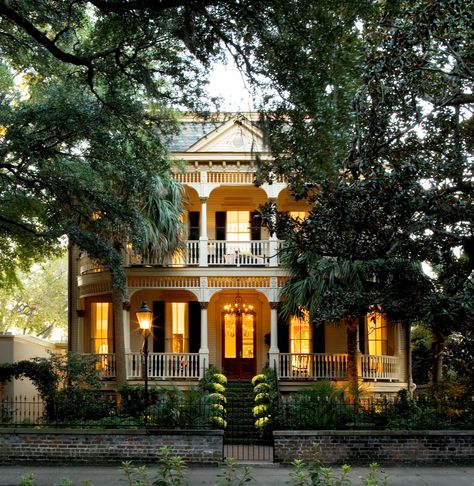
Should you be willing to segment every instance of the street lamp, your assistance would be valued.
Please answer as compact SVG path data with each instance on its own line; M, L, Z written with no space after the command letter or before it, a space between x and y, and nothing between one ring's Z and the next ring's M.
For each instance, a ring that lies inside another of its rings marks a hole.
M144 384L145 388L144 392L145 406L145 422L146 420L146 410L148 406L149 399L148 392L148 336L150 335L151 331L153 315L151 311L146 302L142 302L141 306L137 309L136 314L141 332L143 336L143 345L142 349L144 361Z

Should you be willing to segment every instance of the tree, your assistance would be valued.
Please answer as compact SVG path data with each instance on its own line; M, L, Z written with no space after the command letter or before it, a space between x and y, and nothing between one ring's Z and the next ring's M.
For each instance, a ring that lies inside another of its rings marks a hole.
M12 289L0 289L0 333L5 333L15 328L20 330L24 334L30 334L43 337L49 337L54 329L65 329L67 321L67 267L65 257L46 261L35 265L30 272L19 275L20 286Z
M255 3L249 0L142 2L95 0L41 0L36 2L0 2L1 53L4 64L0 72L3 90L0 99L0 247L4 251L0 260L0 284L13 283L17 267L27 268L39 255L59 251L58 238L67 235L69 242L105 264L111 271L117 354L123 354L122 308L124 284L122 253L125 244L131 244L137 252L153 247L161 252L174 250L179 229L176 189L170 178L171 163L165 148L166 139L178 129L175 109L202 110L213 104L204 100L205 77L213 60L222 58L227 48L250 74L249 53L252 49L252 41L275 10L271 1ZM118 358L117 382L124 381L125 360ZM153 221L147 215L147 208L153 208ZM153 195L156 205L149 206L149 195ZM22 87L14 81L22 78Z
M167 137L177 129L174 109L201 110L212 105L205 98L205 78L213 60L222 58L226 48L250 71L249 56L252 40L270 17L274 3L231 0L196 2L177 0L169 2L113 2L105 0L67 0L59 3L54 0L43 0L35 2L12 1L0 3L1 54L4 61L1 69L2 95L0 101L0 212L2 260L0 275L3 285L14 280L14 269L22 264L24 269L41 254L58 250L57 237L67 234L70 242L105 262L111 267L114 285L123 286L123 274L120 270L121 256L113 244L117 234L138 249L142 247L141 237L147 224L139 210L143 194L153 193L155 180L169 178L170 162L164 147ZM22 90L15 81L21 77L24 81Z
M299 223L280 213L274 223L275 208L267 207L266 224L289 240L282 254L288 262L292 277L284 290L289 311L296 311L298 305L310 308L315 316L335 319L366 312L369 305L375 305L399 319L425 319L432 329L438 349L434 356L442 356L444 337L461 326L469 326L472 321L473 221L473 182L472 171L474 79L472 38L474 14L472 6L458 0L426 2L411 0L403 2L384 2L364 16L345 16L344 2L333 2L343 10L327 14L339 28L339 48L333 40L318 45L336 67L342 67L336 55L340 48L346 53L356 50L355 65L342 55L348 66L347 77L341 72L312 64L298 77L305 82L287 81L288 97L277 116L268 115L270 138L283 154L271 170L263 165L262 180L271 179L275 172L288 176L295 196L306 198L311 208L307 220ZM321 170L325 151L334 168L329 175ZM424 274L418 262L428 262L435 271L430 274ZM439 363L433 362L433 380L440 380ZM301 57L317 48L307 43L300 50ZM340 85L344 90L344 97L331 98Z

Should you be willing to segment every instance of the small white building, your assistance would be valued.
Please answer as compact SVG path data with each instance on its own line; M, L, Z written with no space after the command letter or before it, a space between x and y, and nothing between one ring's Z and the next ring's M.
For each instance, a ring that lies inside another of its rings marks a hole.
M48 358L50 353L64 353L67 347L67 343L54 343L37 337L26 335L15 335L8 333L6 334L0 334L0 364L5 363L12 363L24 360L29 360L33 358ZM21 399L29 402L38 397L38 391L31 381L27 378L16 379L3 383L0 382L0 400L7 400L13 401Z

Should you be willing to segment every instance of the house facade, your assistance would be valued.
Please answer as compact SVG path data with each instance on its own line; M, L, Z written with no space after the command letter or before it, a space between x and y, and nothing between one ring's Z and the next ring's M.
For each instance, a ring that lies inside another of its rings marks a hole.
M135 311L145 301L153 312L153 326L148 341L148 379L160 385L174 383L184 387L197 381L209 365L215 365L231 379L249 380L266 365L276 368L281 391L291 390L310 385L314 380L329 379L341 384L347 382L347 341L345 325L325 324L313 329L308 320L293 318L285 323L279 313L280 291L287 276L278 259L282 242L260 225L255 213L262 203L273 202L280 211L288 211L292 216L303 218L307 209L303 202L293 200L283 178L256 188L254 184L256 157L270 161L272 157L265 147L255 114L224 117L214 121L204 121L191 117L183 119L180 134L169 144L173 157L184 162L186 169L175 173L175 177L184 187L187 236L181 251L164 261L147 255L137 256L129 248L125 260L129 303L123 310L125 349L120 354L115 349L110 277L100 264L89 259L87 255L74 253L69 260L74 278L70 291L70 349L77 352L98 354L105 386L113 389L117 359L126 359L127 380L132 384L143 381L142 340ZM366 390L378 393L393 393L409 385L409 356L407 330L399 323L392 322L382 314L372 314L359 324L357 370Z

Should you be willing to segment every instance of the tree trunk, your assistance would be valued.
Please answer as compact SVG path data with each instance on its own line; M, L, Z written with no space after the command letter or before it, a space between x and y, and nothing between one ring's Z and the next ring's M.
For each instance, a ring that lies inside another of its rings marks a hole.
M125 340L123 314L123 295L121 289L114 286L112 286L112 302L113 310L114 332L115 349L116 371L116 385L118 389L125 384L127 379L126 370Z
M431 349L433 358L432 367L432 385L438 385L442 382L443 376L443 354L446 344L445 336L437 329L432 329L432 342Z
M357 339L358 319L356 318L350 317L346 319L347 339L347 350L348 356L347 367L349 386L349 396L351 400L355 400L357 396L358 384L358 374L357 351Z

